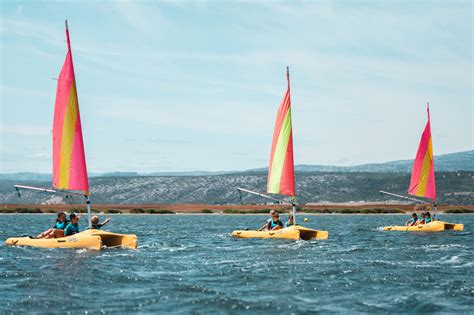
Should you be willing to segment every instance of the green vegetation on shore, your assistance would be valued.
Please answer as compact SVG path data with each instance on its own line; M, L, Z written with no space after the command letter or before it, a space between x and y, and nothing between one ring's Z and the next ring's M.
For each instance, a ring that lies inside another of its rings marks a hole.
M474 210L472 209L461 208L457 209L450 209L443 212L449 214L453 214L470 213L474 213Z
M228 214L268 214L270 210L271 209L256 209L248 210L230 209L225 209L223 212L223 213Z
M132 214L174 214L174 212L169 210L161 209L159 210L151 209L133 208L135 209L131 209L129 213Z
M298 207L298 212L313 214L385 214L410 213L411 211L404 210L400 208L382 208L376 207L372 208L344 207L339 208L331 207L315 209ZM75 212L83 214L87 212L85 208L56 209L31 207L12 207L10 208L0 208L0 214L11 214L16 213L27 214L56 213L60 211ZM92 213L119 214L174 214L182 210L154 209L133 208L131 209L117 209L111 208L109 209L92 209ZM194 213L211 214L215 213L234 214L268 214L271 208L257 209L243 209L227 208L223 210L210 209L206 208L202 209L195 209L191 210L184 208L181 212L186 213ZM440 213L453 214L463 214L474 213L474 208L459 207L440 211ZM280 213L285 213L291 209L281 209Z
M405 213L405 211L398 209L371 208L360 209L354 208L326 208L321 210L309 209L302 209L302 212L309 213L330 213L351 214L382 214L401 213Z
M134 208L129 211L125 211L114 209L107 209L102 211L95 209L91 209L93 213L100 213L102 212L106 214L128 214L126 213L135 214L174 214L175 212L169 210L161 209L157 210L153 209L148 209ZM4 209L0 208L0 213L6 214L11 213L11 214L16 213L28 213L32 214L51 213L55 213L59 212L58 210L48 209L32 208L28 208L25 207L21 208L8 208ZM65 209L60 211L74 212L83 214L87 212L87 209L82 209L72 208L68 210Z

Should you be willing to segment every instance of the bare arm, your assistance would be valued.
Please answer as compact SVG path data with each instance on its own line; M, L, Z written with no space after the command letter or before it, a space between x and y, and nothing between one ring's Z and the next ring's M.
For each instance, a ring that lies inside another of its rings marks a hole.
M261 231L264 230L268 228L268 222L267 222L257 231Z
M110 222L110 218L108 218L102 222L101 225L103 226L109 223Z

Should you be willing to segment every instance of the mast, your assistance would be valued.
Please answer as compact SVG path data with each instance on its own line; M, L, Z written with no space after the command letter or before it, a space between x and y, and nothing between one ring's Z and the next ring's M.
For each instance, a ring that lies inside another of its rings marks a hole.
M427 122L422 134L414 162L412 172L408 193L411 195L431 199L436 217L437 209L437 199L436 192L435 173L434 158L431 129L429 102L426 106L427 116Z
M293 221L296 226L296 189L295 191L295 195L291 197L292 208L293 220ZM287 71L287 81L288 97L290 100L290 79L289 70L289 66L286 67ZM294 163L293 165L293 173L294 171Z
M291 102L290 95L290 89L289 66L286 67L287 88L277 112L272 141L267 181L267 193L288 196L290 200L284 202L292 204L292 213L293 219L296 225L296 194L294 172L293 143L292 136ZM261 197L276 201L282 205L282 200L242 188L237 188L239 192L245 192L257 195Z
M70 168L74 161L78 170L77 174L73 174L72 169L66 170L60 168L59 172L69 172L68 178L70 182L72 177L75 182L74 184L61 182L62 185L67 185L68 188L75 186L84 191L84 195L88 214L88 227L92 228L91 219L91 202L88 184L88 180L84 149L80 116L79 105L76 87L75 78L74 64L72 60L72 51L67 18L65 21L66 43L67 41L68 54L66 58L65 65L70 66L70 69L65 77L68 80L72 80L70 87L69 97L73 97L76 112L73 111L68 117L74 117L76 120L74 126L69 126L80 133L73 139L79 143L79 144L77 149L73 147L69 149L70 151ZM61 148L61 158L65 151L69 153L68 149ZM58 84L58 91L57 98L59 95L59 81ZM61 136L63 136L64 131L61 129ZM58 106L63 106L60 102ZM64 73L62 69L61 74Z
M65 22L66 38L68 51L58 79L54 112L53 127L53 146L52 189L20 185L14 185L20 198L20 189L31 190L46 193L84 196L88 213L88 227L92 228L91 219L91 213L90 196L87 171L83 141L82 130L73 63L72 58L72 53L67 18Z
M285 195L292 198L291 203L293 206L293 218L295 219L296 206L294 197L296 196L294 173L293 145L292 134L291 104L290 89L289 66L286 68L287 88L284 95L277 112L274 128L268 172L267 187L267 193Z

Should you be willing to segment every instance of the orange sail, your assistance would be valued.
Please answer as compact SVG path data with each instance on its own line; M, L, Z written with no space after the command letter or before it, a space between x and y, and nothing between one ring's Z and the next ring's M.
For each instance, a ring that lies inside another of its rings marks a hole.
M66 21L66 35L68 51L58 79L54 116L53 129L53 187L57 189L83 191L87 196L89 193L88 178L86 164L79 107L72 56L68 27Z
M268 170L267 191L269 193L296 196L295 186L294 171L293 153L292 132L291 107L289 72L287 67L287 90L278 110L274 131L272 145L270 160L270 165Z
M422 135L421 140L414 163L410 184L408 192L411 195L428 198L429 198L436 202L436 190L434 168L434 163L430 122L429 103L427 106L428 121Z

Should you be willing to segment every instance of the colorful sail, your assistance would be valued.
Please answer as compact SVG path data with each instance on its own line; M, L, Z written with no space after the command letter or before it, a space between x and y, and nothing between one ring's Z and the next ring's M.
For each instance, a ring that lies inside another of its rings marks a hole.
M53 187L57 189L66 190L75 190L82 191L87 195L89 194L88 179L83 141L82 131L77 93L72 55L68 29L66 20L66 35L68 51L58 79L54 116L53 129Z
M430 124L429 103L427 106L428 121L422 135L421 140L414 163L410 184L408 192L409 194L422 197L429 198L436 202L436 192L434 168L434 164L431 131Z
M287 90L278 110L274 131L272 145L269 168L268 172L267 191L269 193L296 196L294 174L293 152L292 131L291 111L290 90L289 71L287 67Z

